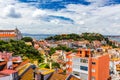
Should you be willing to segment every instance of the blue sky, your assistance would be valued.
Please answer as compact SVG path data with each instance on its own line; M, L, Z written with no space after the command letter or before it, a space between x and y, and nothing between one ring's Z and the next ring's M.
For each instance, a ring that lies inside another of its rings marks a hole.
M34 33L39 34L37 33L44 34L51 34L70 33L79 33L77 34L84 32L97 32L103 34L120 34L120 22L119 24L120 18L120 0L9 0L3 1L5 0L0 0L0 11L1 9L0 18L0 29L13 29L17 26L23 33Z
M89 5L90 3L90 2L83 0L18 0L21 2L31 4L31 5L41 9L46 9L57 10L55 11L60 10L66 8L66 5L72 4L76 4Z

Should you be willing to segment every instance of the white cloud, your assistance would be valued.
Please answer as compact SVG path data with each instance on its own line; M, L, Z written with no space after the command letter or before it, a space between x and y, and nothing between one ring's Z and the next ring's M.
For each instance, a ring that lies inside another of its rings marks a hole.
M42 33L46 34L51 33L79 33L88 31L89 32L99 32L103 34L119 34L120 26L120 22L119 24L120 18L120 9L119 11L120 6L119 4L115 5L100 7L99 6L106 3L109 0L88 0L94 3L92 4L87 6L78 4L72 4L66 5L66 8L61 10L56 11L50 10L45 10L39 9L26 3L22 3L18 2L15 0L11 0L3 1L5 0L0 0L0 10L2 11L0 14L0 29L6 29L15 28L17 25L22 32L26 33ZM49 22L43 19L47 19L50 15L53 16L61 16L67 18L68 18L74 21L74 24L66 21L66 20L54 18L50 18ZM18 16L18 15L22 17L17 18L17 19L13 17ZM5 17L7 18L2 18Z
M39 18L47 15L46 12L46 11L38 9L36 9L32 15L34 18Z
M10 5L8 5L4 10L3 15L4 13L4 17L19 18L21 17L21 13L17 12L14 6Z

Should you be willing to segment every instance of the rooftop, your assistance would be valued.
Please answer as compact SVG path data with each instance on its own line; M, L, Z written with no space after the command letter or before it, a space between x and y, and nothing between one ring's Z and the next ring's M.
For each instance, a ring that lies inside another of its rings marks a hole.
M74 75L71 75L71 74L66 78L69 80L81 80L78 78Z
M35 72L40 73L42 73L40 74L46 75L55 71L56 70L44 68L41 68L39 69Z
M0 32L15 32L15 30L0 30Z
M112 58L111 61L120 61L120 58Z
M92 57L96 58L106 55L108 55L108 53L102 52L98 52L96 53L92 53Z
M51 80L66 80L67 76L66 74L65 74L54 72L50 78L48 79Z
M29 63L28 63L24 65L16 68L15 70L17 70L19 75L20 75L28 68L30 68L28 67L32 65Z
M18 71L12 70L5 69L7 70L0 71L0 74L7 74L8 75L16 72Z
M17 35L13 34L0 34L0 37L15 37Z
M9 75L3 74L0 73L0 78L3 77L7 76Z

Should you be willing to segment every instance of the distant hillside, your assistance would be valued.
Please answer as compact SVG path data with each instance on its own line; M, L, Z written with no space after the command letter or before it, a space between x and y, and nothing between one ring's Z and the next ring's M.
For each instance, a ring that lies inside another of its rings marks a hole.
M26 33L22 33L23 37L29 37L39 40L43 39L41 40L45 39L49 39L49 38L57 35L61 35L59 34L32 34ZM109 37L111 38L110 39L120 42L120 38L116 37L116 36L120 36L118 35L101 35L104 36L106 38L108 38ZM114 37L110 37L111 36L115 36ZM80 38L80 37L79 36L79 38Z
M71 39L76 40L89 40L87 41L99 40L100 41L105 39L106 38L102 35L98 33L82 33L81 35L77 34L73 34L75 33L71 34L65 34L59 35L51 36L45 39L48 40L67 40Z

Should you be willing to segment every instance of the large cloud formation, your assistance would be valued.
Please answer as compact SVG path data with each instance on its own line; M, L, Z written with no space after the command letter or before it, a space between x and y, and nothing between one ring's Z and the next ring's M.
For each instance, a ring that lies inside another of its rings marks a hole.
M18 12L16 12L15 6L10 5L8 6L4 9L4 13L3 11L5 17L18 18L22 17L20 16L22 15Z
M16 26L24 33L40 33L44 34L65 33L73 33L92 32L98 32L104 34L120 34L119 29L120 31L120 22L119 24L120 18L120 12L119 7L120 9L120 4L119 4L109 5L113 3L115 3L111 0L87 0L85 1L92 3L88 5L78 4L68 4L64 6L66 7L59 10L47 9L45 9L37 7L37 2L36 5L33 3L25 3L14 0L9 0L3 1L5 0L0 0L0 11L1 9L0 18L0 29L12 29L16 27ZM53 0L55 1L57 0Z

